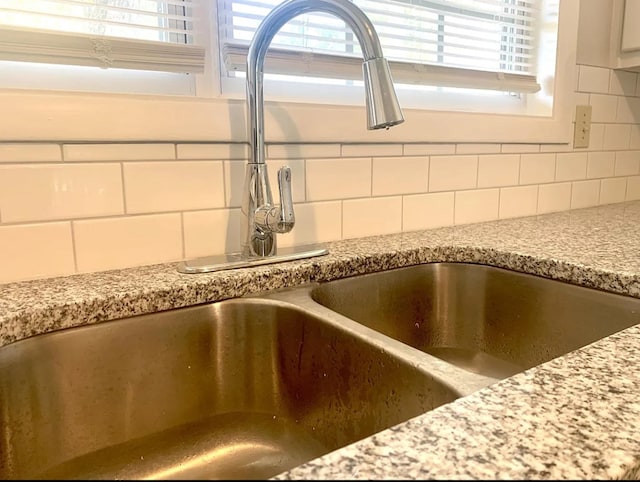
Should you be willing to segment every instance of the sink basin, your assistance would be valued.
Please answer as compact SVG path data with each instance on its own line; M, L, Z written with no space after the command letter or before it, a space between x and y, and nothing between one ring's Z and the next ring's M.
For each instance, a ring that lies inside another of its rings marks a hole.
M468 371L500 379L507 377L557 357L640 322L640 299L628 297L490 266L460 263L432 263L363 275L322 283L311 291L312 299L323 306L387 336L444 360Z
M280 301L253 299L236 299L59 331L16 342L0 349L0 415L1 419L0 476L5 479L99 479L181 479L221 478L228 479L265 479L458 398L460 394L441 380L305 310Z

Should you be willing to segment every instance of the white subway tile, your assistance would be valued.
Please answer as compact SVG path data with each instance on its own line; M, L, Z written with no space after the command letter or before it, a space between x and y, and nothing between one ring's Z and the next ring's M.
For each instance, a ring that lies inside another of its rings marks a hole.
M330 201L295 205L295 216L296 220L295 225L292 231L286 234L278 235L278 246L284 247L297 246L334 241L341 239L342 235L342 201Z
M540 152L541 144L502 144L501 149L501 153L533 153Z
M605 129L608 124L594 123L591 126L589 145L586 149L588 151L599 151L604 149Z
M565 183L557 183L540 185L538 191L538 206L537 210L538 214L568 210L571 206L571 191L572 186L570 182Z
M177 144L177 159L194 160L198 159L203 160L233 160L238 159L246 161L249 157L249 146L245 143L214 143L210 144Z
M640 176L633 176L628 178L627 177L627 182L626 195L625 200L628 201L636 200L640 200Z
M618 102L618 96L601 94L590 94L590 104L592 107L592 115L591 122L608 123L616 122Z
M629 148L632 149L640 149L640 124L632 124L631 127L630 141Z
M494 220L498 219L499 209L499 189L486 189L482 190L459 191L455 193L455 205L454 222L456 225Z
M578 90L582 92L597 93L609 93L609 77L610 69L584 65L580 65L579 67Z
M344 157L382 157L401 156L403 153L403 144L343 144L341 150L341 155Z
M126 202L126 209L128 213L150 213L157 212L224 207L224 186L223 167L221 161L180 161L178 162L152 162L124 163L124 178Z
M410 143L408 144L404 144L403 151L403 155L408 156L417 156L440 155L446 155L455 154L456 146L455 144L440 144L436 143L432 144L414 144Z
M268 159L299 159L322 158L333 158L341 156L341 144L274 144L267 147Z
M517 154L500 154L498 155L483 155L479 156L478 169L478 188L518 185L520 156Z
M120 164L29 164L27 165L10 165L0 166L0 210L3 222L38 221L119 214L123 213L123 199Z
M360 199L343 202L343 238L347 239L366 236L387 234L401 232L402 228L401 224L402 216L402 197L384 197L382 198Z
M306 184L307 194L306 199L310 201L331 200L371 196L372 162L370 158L343 159L333 159L311 160L306 161Z
M403 231L410 231L435 228L442 226L451 226L454 222L454 192L444 192L442 193L434 193L404 196L403 199L403 213L402 217L403 221Z
M218 209L211 210L188 212L183 213L183 220L185 257L189 258L239 252L241 248L241 223L242 217L240 209Z
M537 210L538 185L525 186L504 188L500 189L499 219L525 216L535 215Z
M615 156L615 152L611 151L605 151L601 152L592 152L588 153L587 170L587 179L597 178L610 177L614 175Z
M628 176L635 175L640 173L640 151L619 151L615 153L615 165L614 176Z
M540 152L543 153L573 152L573 147L572 143L568 144L540 144ZM573 126L571 131L573 133Z
M605 124L604 127L603 149L608 150L619 150L628 149L630 142L631 125L623 124ZM592 133L593 135L593 128Z
M597 205L599 201L600 187L600 180L588 180L582 181L573 182L571 198L571 209L583 208Z
M610 81L609 92L612 94L626 96L631 96L635 95L637 79L637 73L613 69L612 69L610 71Z
M624 123L635 124L640 117L640 98L634 97L618 97L618 103L617 116L615 122Z
M61 147L56 144L4 144L0 143L0 163L46 162L56 162L62 160Z
M471 154L486 154L499 153L501 148L500 144L471 143L460 143L456 145L456 154L460 155Z
M525 154L521 155L520 164L520 171L519 184L538 184L542 183L553 182L555 178L556 162L556 154L552 153L542 153L538 154Z
M587 163L587 153L579 152L573 153L559 153L556 157L556 181L563 181L585 179L586 177Z
M460 189L470 189L475 188L477 184L478 156L432 156L430 160L429 187L429 191L447 191Z
M63 155L65 161L127 161L150 160L171 160L175 159L175 148L174 144L166 143L168 144L67 144L63 145Z
M68 221L58 223L52 223L6 226L0 226L0 283L73 274L75 270L71 225Z
M240 207L242 203L242 194L243 194L247 163L246 160L242 161L232 161L224 161L225 191L225 201L227 207ZM292 172L292 184L294 175L297 178L300 174Z
M373 158L373 196L382 196L398 194L421 193L427 192L428 188L429 157L393 157L391 158Z
M602 179L600 191L599 204L607 204L624 202L626 193L627 179L621 177L619 178L612 178Z
M592 95L588 93L576 92L574 94L574 103L576 106L579 105L589 105L590 103L590 95ZM576 112L574 108L573 113L572 120L574 123L575 119L575 116Z
M167 214L125 217L92 220L74 221L74 236L78 271L88 272L176 261L183 258L181 220L179 212Z

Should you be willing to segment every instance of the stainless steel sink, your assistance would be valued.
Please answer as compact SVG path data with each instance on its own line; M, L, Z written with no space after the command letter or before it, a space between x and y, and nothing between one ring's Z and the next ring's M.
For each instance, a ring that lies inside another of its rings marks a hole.
M265 479L276 475L532 367L640 322L640 300L492 267L468 264L432 263L259 294L253 296L68 329L23 340L0 348L0 477L7 479Z
M442 380L317 315L279 300L237 299L60 331L20 341L0 349L0 477L7 479L134 479L267 478L458 398L461 394Z
M327 308L392 338L472 372L495 378L504 378L557 357L640 322L640 300L535 276L483 265L456 263L433 263L391 270L323 283L311 290L312 299Z

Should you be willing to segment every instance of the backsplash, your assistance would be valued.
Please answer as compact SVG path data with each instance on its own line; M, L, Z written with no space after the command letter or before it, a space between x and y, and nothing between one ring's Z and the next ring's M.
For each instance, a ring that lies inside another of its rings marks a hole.
M276 189L276 170L287 163L292 169L293 195L296 206L296 226L292 233L278 236L279 246L289 246L545 213L640 199L640 81L637 73L579 65L576 102L593 106L589 149L574 149L562 145L514 144L271 144L266 147L272 188ZM0 143L0 283L142 265L239 250L240 208L248 146L241 144L148 143L142 144Z

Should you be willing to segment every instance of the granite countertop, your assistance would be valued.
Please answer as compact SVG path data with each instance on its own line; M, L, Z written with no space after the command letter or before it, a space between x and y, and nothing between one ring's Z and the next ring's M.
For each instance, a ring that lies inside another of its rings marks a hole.
M180 274L173 263L0 285L0 346L31 336L59 329L218 300L290 286L428 262L473 262L507 268L640 298L640 201L552 214L327 243L329 255L304 260L207 274ZM507 379L276 477L303 479L403 478L490 479L577 479L632 478L640 475L640 444L636 443L640 424L640 364L640 325L636 325L581 349Z

